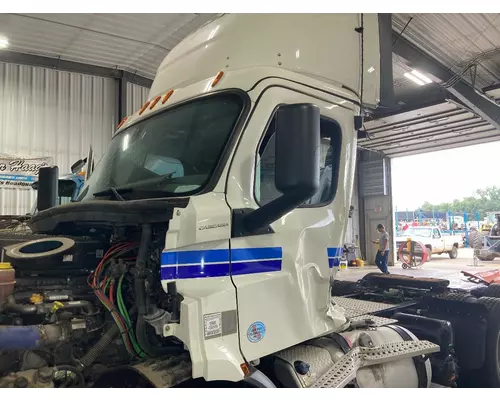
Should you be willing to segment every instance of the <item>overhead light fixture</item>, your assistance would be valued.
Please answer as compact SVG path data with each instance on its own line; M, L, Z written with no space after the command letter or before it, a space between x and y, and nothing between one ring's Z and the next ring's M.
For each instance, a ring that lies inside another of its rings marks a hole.
M404 77L405 77L413 82L418 85L421 86L432 83L432 80L424 74L414 69L410 72L404 73Z
M369 73L371 73L375 71L375 68L374 67L370 67L367 71Z
M424 84L426 83L415 76L410 73L406 72L408 73L404 73L404 77L405 77L420 86L426 85Z
M9 42L7 38L3 36L0 36L0 49L3 49L8 47L9 46Z
M427 84L433 83L432 82L432 80L422 73L416 70L412 70L411 73L411 74L415 76L422 81Z

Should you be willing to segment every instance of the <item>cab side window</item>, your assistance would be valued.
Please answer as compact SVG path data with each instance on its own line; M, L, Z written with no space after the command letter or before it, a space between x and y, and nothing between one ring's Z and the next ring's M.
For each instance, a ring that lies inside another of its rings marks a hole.
M433 229L433 237L436 238L440 238L441 236L440 232L436 229Z
M320 149L320 186L318 191L308 200L301 207L310 207L329 204L334 198L337 190L341 145L341 129L337 122L326 118L322 117L320 127L321 132ZM281 196L283 194L275 187L275 117L273 117L267 129L259 148L257 161L255 189L255 197L260 206L264 205Z

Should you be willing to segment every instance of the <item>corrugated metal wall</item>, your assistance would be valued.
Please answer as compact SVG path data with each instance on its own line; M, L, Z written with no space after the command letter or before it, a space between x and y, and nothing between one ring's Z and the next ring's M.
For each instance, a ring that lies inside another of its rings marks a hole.
M116 124L116 106L115 101L116 83L113 79L52 70L37 67L0 63L0 153L22 156L53 156L61 174L68 173L71 165L78 159L86 156L91 144L98 161L110 141ZM0 192L0 215L23 214L29 212L35 197L33 190L2 188Z
M131 115L138 111L148 99L149 89L129 82L127 82L127 87L126 94L127 92L126 113L127 116Z

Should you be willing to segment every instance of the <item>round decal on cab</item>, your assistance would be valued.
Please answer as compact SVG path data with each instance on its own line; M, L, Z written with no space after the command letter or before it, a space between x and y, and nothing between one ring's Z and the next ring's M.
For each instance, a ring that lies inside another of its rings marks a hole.
M265 326L262 322L258 321L253 323L252 323L248 329L247 333L247 337L250 342L255 343L256 343L262 340L265 334L266 330Z

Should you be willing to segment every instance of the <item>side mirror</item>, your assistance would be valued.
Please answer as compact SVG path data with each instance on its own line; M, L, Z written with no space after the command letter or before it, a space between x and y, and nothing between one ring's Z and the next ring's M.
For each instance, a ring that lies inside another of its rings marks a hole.
M87 159L87 169L85 177L85 180L88 180L93 172L94 168L94 154L92 146L91 146L89 150L88 156Z
M276 118L276 168L275 183L278 190L288 196L296 196L301 198L299 205L315 194L319 187L320 175L320 113L319 108L311 104L294 104L280 107L277 112Z
M74 174L80 172L85 165L87 161L87 158L83 159L81 159L74 163L71 167L71 172Z
M283 195L247 215L244 220L244 227L247 232L254 232L260 228L264 227L277 220L290 211L299 206L314 195L319 188L320 178L320 111L318 107L312 104L292 104L280 106L276 115L275 176L275 186Z
M38 190L37 199L37 207L38 211L42 211L46 209L51 208L56 206L58 202L58 166L52 167L44 167L40 168L39 173L37 189Z

